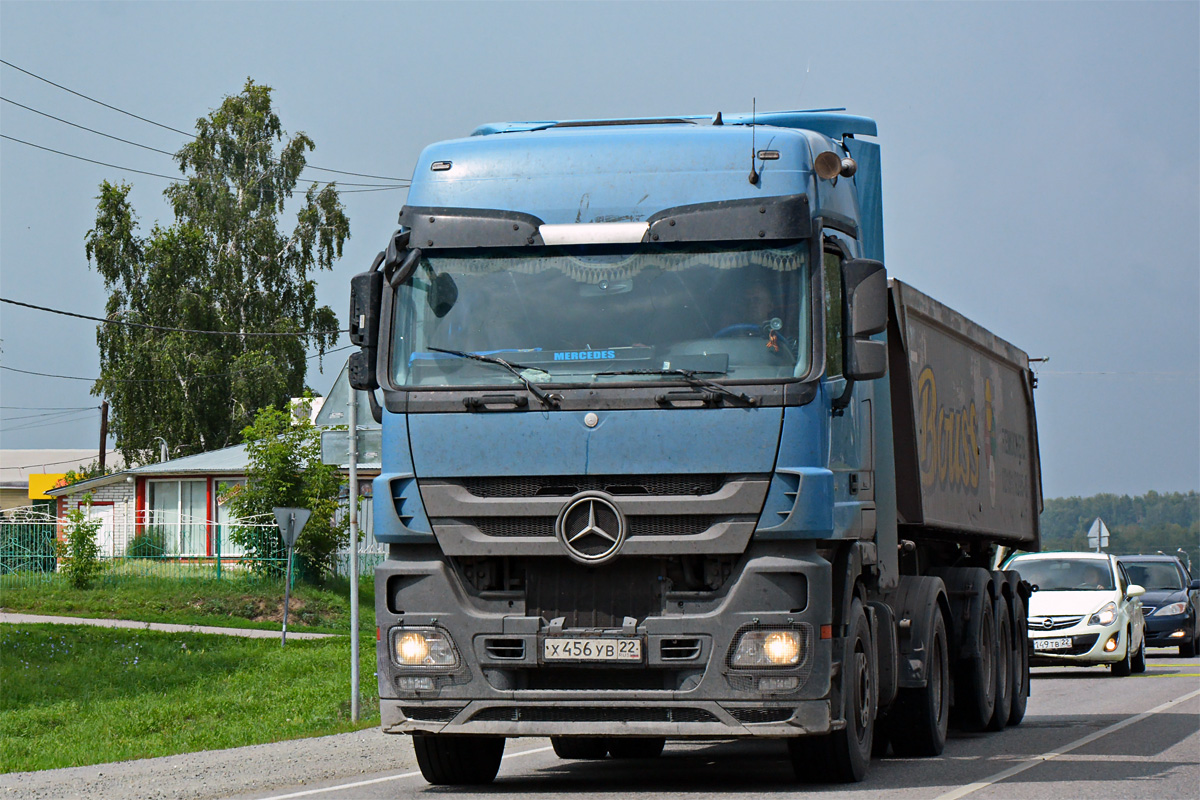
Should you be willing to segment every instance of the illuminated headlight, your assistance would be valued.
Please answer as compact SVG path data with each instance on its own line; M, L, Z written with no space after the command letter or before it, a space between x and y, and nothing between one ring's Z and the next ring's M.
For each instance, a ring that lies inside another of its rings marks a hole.
M451 668L457 666L458 659L456 650L448 634L444 631L433 628L401 628L393 631L392 638L395 661L402 666L423 667L444 667Z
M1088 625L1097 625L1106 626L1111 624L1116 619L1116 607L1115 603L1111 601L1104 606L1090 617L1088 621Z
M731 666L741 668L788 666L796 666L801 662L802 652L800 633L794 630L752 630L742 634L738 641L730 662Z
M1187 605L1184 601L1163 606L1156 610L1153 615L1160 616L1179 615L1185 613Z

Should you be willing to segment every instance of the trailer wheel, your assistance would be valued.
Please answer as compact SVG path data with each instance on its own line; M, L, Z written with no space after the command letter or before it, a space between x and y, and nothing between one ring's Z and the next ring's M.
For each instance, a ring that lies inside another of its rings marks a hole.
M565 737L551 736L551 743L555 754L562 759L579 760L593 760L605 758L608 752L608 741L598 737Z
M939 610L934 612L934 622L930 637L926 687L900 690L896 705L889 714L889 731L893 751L897 757L935 757L942 753L946 741L951 701L951 687L948 636L943 614Z
M792 738L787 741L796 778L803 781L822 780L845 783L862 781L865 776L870 760L877 705L877 667L869 623L860 599L854 598L849 615L849 633L845 640L842 663L842 717L846 720L844 728L819 737Z
M959 724L966 730L984 730L992 718L996 703L996 652L997 648L995 619L991 601L985 597L982 607L982 616L979 627L978 657L958 661L960 679L956 681L955 706L955 715Z
M1014 648L1012 661L1011 704L1008 721L1009 726L1016 726L1022 721L1026 710L1029 691L1029 649L1027 625L1027 611L1024 599L1019 592L1014 595L1013 603L1014 613Z
M441 735L431 734L414 734L413 739L414 749L419 768L424 778L432 785L481 785L491 783L498 772L506 740L502 737Z
M996 624L996 685L994 709L992 716L987 726L988 731L1002 731L1008 722L1011 711L1012 695L1012 668L1013 660L1011 615L1005 598L1001 594L996 601L994 609Z
M663 751L665 744L665 738L661 737L641 738L632 738L617 738L608 740L608 751L614 759L649 759L658 757Z

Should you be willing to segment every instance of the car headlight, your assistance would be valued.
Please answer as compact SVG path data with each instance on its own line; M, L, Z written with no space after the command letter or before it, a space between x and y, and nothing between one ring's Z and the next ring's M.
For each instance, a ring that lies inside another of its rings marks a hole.
M740 668L795 666L801 663L803 656L803 649L800 631L788 629L789 630L750 630L742 634L738 640L730 661L730 666Z
M448 634L444 631L434 628L397 628L392 633L393 651L395 660L399 665L417 667L456 667L458 662L457 652Z
M1088 625L1097 625L1106 626L1111 624L1116 618L1116 606L1115 602L1110 601L1088 619Z
M1163 606L1156 610L1153 615L1160 616L1178 615L1186 613L1187 603L1183 602L1178 602Z

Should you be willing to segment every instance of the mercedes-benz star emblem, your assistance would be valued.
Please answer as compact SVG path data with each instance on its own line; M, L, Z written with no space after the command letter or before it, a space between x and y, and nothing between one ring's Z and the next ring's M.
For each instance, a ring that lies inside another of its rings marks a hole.
M614 504L602 493L588 492L573 497L563 509L556 522L556 536L568 556L580 563L594 565L602 563L614 557L623 545L626 535L625 520Z

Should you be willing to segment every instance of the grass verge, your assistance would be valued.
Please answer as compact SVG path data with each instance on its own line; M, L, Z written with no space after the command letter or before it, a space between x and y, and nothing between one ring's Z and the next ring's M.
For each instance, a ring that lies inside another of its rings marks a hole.
M357 724L350 722L349 639L291 640L282 648L279 641L203 634L180 634L60 625L0 625L0 772L50 769L232 747L344 732L379 724L374 641L361 642L362 720Z
M222 579L165 575L121 575L119 580L108 580L89 589L73 589L62 575L26 577L6 576L0 595L0 610L21 613L135 620L149 622L269 629L277 629L281 626L284 591L283 581L237 576ZM289 605L289 629L333 633L348 633L350 620L350 581L338 578L320 587L297 582L293 587ZM360 613L362 630L374 629L373 583L369 577L359 580Z

